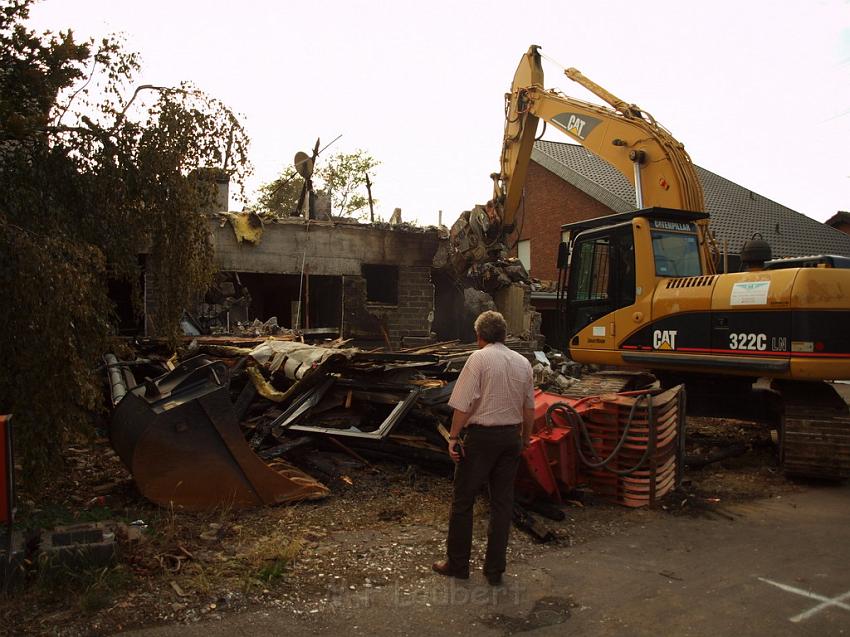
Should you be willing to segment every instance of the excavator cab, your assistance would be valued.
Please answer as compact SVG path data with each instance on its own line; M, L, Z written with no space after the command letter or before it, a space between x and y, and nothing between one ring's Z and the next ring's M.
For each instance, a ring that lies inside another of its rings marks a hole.
M633 212L611 215L564 225L561 230L571 238L560 263L562 288L559 292L562 335L572 346L583 344L590 348L616 349L618 332L622 338L631 329L637 315L648 318L652 315L651 303L653 290L660 278L698 277L706 271L696 220L706 218L706 214L660 208L652 208ZM590 332L580 340L577 335L590 326Z

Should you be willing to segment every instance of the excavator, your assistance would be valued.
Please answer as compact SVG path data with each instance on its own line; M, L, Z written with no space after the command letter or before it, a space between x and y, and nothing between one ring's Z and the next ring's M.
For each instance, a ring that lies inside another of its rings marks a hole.
M781 465L788 475L833 479L850 478L850 415L846 404L828 381L850 379L850 269L822 267L764 268L770 248L757 240L741 251L747 271L725 272L727 263L711 233L700 182L684 146L643 109L619 99L572 68L564 73L610 106L600 106L545 89L539 47L533 46L523 55L506 98L504 138L499 172L493 174L493 198L462 216L450 231L455 268L504 254L506 239L514 229L539 120L554 127L622 172L634 185L637 210L568 224L559 229L569 237L559 250L561 313L569 356L578 363L651 370L664 386L686 382L689 405L709 405L715 415L772 420L777 428Z

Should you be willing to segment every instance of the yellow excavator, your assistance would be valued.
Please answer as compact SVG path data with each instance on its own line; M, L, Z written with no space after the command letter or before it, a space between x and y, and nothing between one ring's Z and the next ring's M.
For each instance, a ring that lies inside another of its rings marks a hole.
M462 216L451 232L456 268L502 251L522 200L527 166L541 119L614 166L634 184L637 210L569 224L560 229L569 234L569 241L561 245L563 321L569 354L576 362L649 369L665 383L687 382L689 402L709 404L715 415L750 416L757 404L776 417L782 466L788 474L835 479L850 477L850 416L845 402L826 381L850 378L850 269L816 267L764 268L763 246L754 243L746 272L724 273L724 260L710 232L700 183L685 147L641 108L624 102L571 68L565 74L611 106L598 106L544 88L539 46L532 46L520 61L506 103L505 133L499 173L494 175L493 200ZM768 389L754 394L754 383Z

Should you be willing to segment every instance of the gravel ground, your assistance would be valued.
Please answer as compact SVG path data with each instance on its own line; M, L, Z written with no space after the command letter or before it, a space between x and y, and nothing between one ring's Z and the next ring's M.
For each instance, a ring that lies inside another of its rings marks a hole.
M229 613L273 607L308 615L326 612L354 593L368 595L370 590L391 587L395 595L415 597L434 583L429 564L443 556L451 483L449 477L431 475L420 468L382 464L372 469L341 455L329 454L341 472L331 486L333 495L324 501L245 512L219 511L203 515L157 509L141 499L114 453L102 441L69 447L66 453L69 478L39 497L39 505L22 489L22 519L41 525L78 520L107 519L129 522L140 520L146 525L140 540L131 541L119 532L120 555L114 566L86 571L32 574L14 597L0 600L0 634L100 635L161 623L191 623L219 619ZM537 544L526 534L514 529L508 557L509 565L547 554L554 546L574 546L594 538L618 535L632 526L668 515L723 516L726 504L794 491L798 486L786 480L777 468L769 431L749 423L709 419L689 419L688 454L703 455L736 444L745 446L744 454L687 473L684 485L653 509L630 510L585 498L564 504L565 521L542 521L556 536L552 544ZM480 568L486 535L486 501L477 504L472 566Z

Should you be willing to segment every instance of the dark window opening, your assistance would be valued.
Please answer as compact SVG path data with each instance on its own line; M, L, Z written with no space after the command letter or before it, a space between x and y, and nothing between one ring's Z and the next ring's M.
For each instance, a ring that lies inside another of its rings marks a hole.
M124 336L136 336L144 333L144 324L143 305L145 285L144 272L146 261L145 255L138 255L139 275L136 290L130 281L108 278L108 296L114 305L114 318L118 334Z
M608 273L610 244L608 237L601 237L595 240L580 243L577 273L577 282L575 300L579 301L608 299L608 293L609 277Z
M229 272L220 274L221 279L207 295L201 318L208 329L216 326L227 330L236 323L250 323L257 319L264 323L274 316L281 328L309 330L320 328L339 328L342 320L342 281L340 276L308 275L304 276L266 273Z
M367 301L392 305L398 305L399 270L398 266L389 265L367 264L361 264L361 272L366 281Z
M475 335L473 327L474 317L469 316L469 310L466 306L462 288L452 277L439 270L434 269L432 273L432 279L434 286L434 319L431 328L439 340L452 340L459 339L465 342L475 342Z

